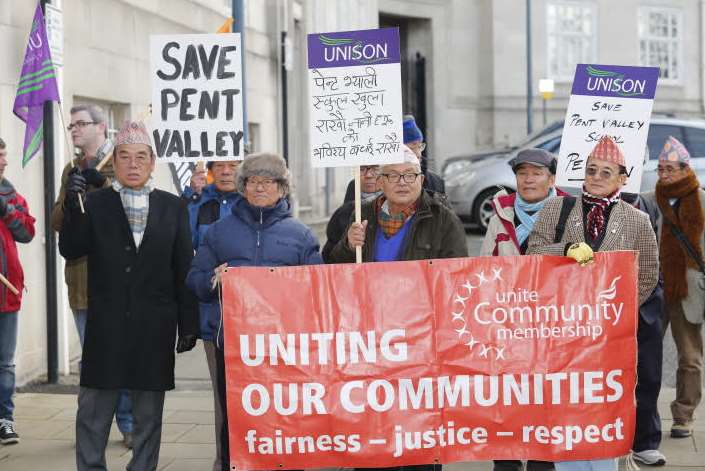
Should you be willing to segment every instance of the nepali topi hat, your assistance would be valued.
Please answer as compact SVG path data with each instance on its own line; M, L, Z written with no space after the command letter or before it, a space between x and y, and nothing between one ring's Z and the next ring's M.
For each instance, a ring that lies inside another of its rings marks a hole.
M118 132L115 138L115 147L124 144L143 144L151 147L152 146L149 134L145 125L142 121L134 121L126 120Z
M613 163L626 168L625 158L622 152L612 138L604 135L590 153L589 156L595 159Z
M682 143L673 136L669 136L666 141L658 159L660 161L676 162L680 163L689 164L690 158L690 154Z

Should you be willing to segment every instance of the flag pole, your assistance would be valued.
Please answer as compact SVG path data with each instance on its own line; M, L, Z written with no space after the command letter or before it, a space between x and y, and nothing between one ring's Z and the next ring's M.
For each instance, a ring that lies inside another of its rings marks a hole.
M59 114L63 131L65 135L65 141L66 149L70 158L73 168L77 168L73 158L74 154L71 149L69 145L69 141L71 141L63 111L63 103L59 101ZM83 199L80 193L77 196L82 215L85 214Z

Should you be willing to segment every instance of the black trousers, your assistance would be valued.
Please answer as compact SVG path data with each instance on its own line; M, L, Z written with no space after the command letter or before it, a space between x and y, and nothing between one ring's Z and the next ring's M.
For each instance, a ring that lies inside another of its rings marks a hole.
M661 317L657 317L652 323L648 323L639 315L637 336L638 352L636 398L636 429L632 447L633 451L654 450L659 448L661 441L661 422L657 404L661 386L662 374L662 351L663 347L662 334L662 322Z
M216 378L216 387L222 414L222 424L220 428L219 435L221 466L221 471L230 471L230 464L228 422L226 396L225 366L224 357L224 349L215 347L216 367L217 371Z

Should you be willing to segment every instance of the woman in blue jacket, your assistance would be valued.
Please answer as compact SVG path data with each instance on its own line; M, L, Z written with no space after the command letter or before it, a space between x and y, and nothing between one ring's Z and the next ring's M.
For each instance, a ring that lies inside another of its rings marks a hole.
M289 175L284 159L277 155L264 153L249 155L240 167L237 178L237 188L243 197L234 202L231 214L217 221L209 228L200 244L188 275L186 283L203 302L218 302L217 293L212 280L227 267L254 266L290 266L318 264L322 263L318 240L309 227L292 217L289 203L285 197L289 191ZM227 410L225 398L225 373L222 322L222 318L217 333L216 350L217 371L217 387L224 418L220 433L221 451L221 462L223 471L230 471L228 441Z

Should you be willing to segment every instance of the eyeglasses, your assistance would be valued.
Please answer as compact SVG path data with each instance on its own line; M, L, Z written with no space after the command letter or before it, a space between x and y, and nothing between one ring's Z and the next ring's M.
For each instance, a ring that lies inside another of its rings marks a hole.
M410 184L415 182L421 173L407 173L403 174L393 173L387 173L389 174L382 173L381 176L384 176L391 183L399 183L401 179L406 183Z
M361 175L367 175L369 174L373 176L377 176L379 172L379 167L377 166L361 166L360 169Z
M658 166L657 169L657 173L660 174L672 175L677 173L677 172L681 170L681 168L679 167L666 167Z
M609 170L605 169L600 170L595 167L588 167L586 170L586 176L593 178L597 177L599 175L600 179L608 180L612 179L615 175L615 173Z
M268 179L256 180L248 178L246 181L246 187L255 189L260 185L266 189L270 189L277 184L277 180L272 179Z
M74 129L75 128L82 129L87 126L89 125L98 124L97 122L91 121L84 121L80 120L67 126L67 130L70 131Z

